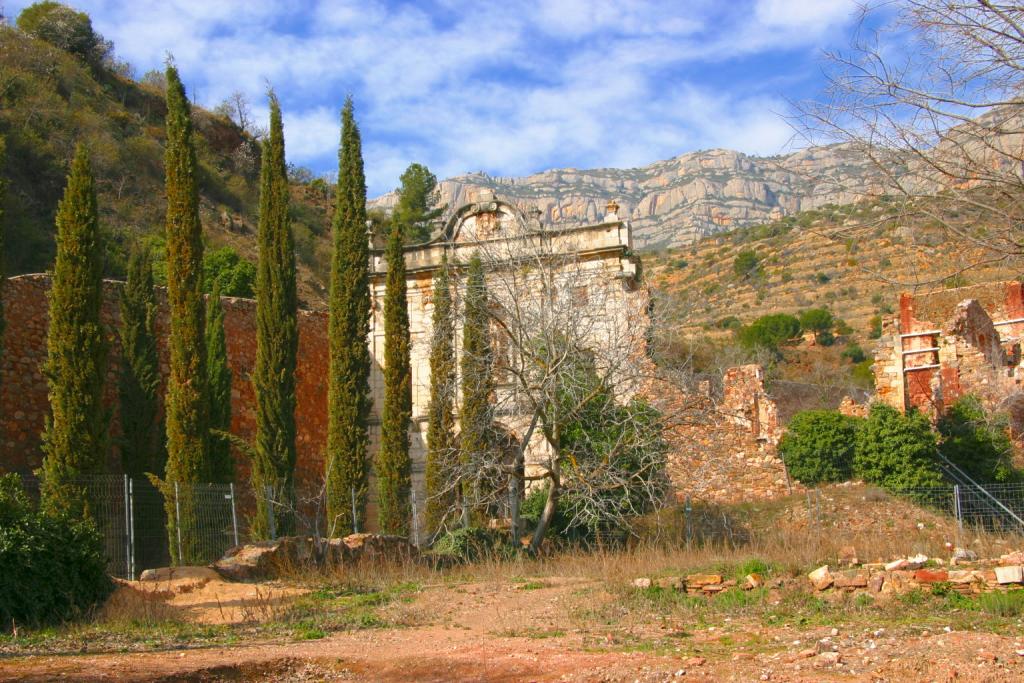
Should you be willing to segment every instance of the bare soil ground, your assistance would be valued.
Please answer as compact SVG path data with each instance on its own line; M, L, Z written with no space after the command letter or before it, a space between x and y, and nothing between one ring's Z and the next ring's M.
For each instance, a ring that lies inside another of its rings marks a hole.
M349 631L300 642L284 637L239 645L205 647L201 642L181 649L153 652L22 656L0 659L0 680L39 681L63 680L86 681L313 681L670 681L1001 681L1024 680L1024 635L1020 622L1001 633L982 630L946 630L933 621L926 624L895 623L888 615L881 620L889 626L874 629L862 618L833 627L816 622L768 625L759 617L680 618L672 615L638 615L627 609L616 618L621 594L608 591L596 580L549 577L541 580L422 586L409 599L384 606L387 615L416 626ZM179 596L179 607L188 607L187 595L203 600L199 592Z

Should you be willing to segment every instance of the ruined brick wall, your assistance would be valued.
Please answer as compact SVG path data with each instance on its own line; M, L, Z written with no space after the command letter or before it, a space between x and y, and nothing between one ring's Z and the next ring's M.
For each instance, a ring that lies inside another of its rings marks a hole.
M723 398L719 402L712 396L709 385L704 382L698 392L688 393L679 390L657 402L673 423L666 436L670 446L668 470L677 499L681 501L688 497L721 503L731 503L758 500L787 495L791 490L784 466L775 449L781 434L775 402L764 392L762 368L756 364L727 369L723 379Z
M901 294L898 315L886 322L876 351L874 369L877 399L901 410L916 408L936 417L963 394L975 394L990 408L998 408L1020 391L1024 373L1021 363L1021 339L1024 331L1024 285L1016 281L987 284L916 295Z
M0 375L0 470L28 474L41 465L40 437L48 411L47 386L41 369L46 357L49 275L35 274L9 278L3 292L7 323ZM298 451L297 483L309 489L321 479L327 420L326 411L328 356L326 312L301 311L299 315L299 344L297 378ZM254 394L250 378L255 362L255 304L254 300L224 297L223 302L229 364L232 371L232 433L252 442L255 434ZM121 362L119 335L119 300L122 282L106 281L103 313L110 349L110 361L107 374L106 401L112 412L110 471L120 472L120 461L116 443L119 435L117 385ZM169 321L165 295L161 289L158 293L159 311L157 321L161 374L166 381L168 359L166 343ZM236 451L236 482L247 483L249 474L249 459Z

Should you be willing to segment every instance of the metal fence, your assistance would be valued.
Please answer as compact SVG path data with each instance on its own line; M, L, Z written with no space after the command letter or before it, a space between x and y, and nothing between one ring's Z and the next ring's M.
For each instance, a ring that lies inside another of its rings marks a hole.
M194 561L206 563L214 561L241 540L234 484L177 484L173 500L166 501L164 495L148 479L115 475L103 475L77 479L73 483L82 487L89 502L90 510L103 541L109 572L117 578L136 579L144 569L167 566L171 563L169 543L168 509L173 509L176 516L181 514L181 500L188 500L195 512L196 524L187 525L190 547L194 548ZM23 478L24 488L29 495L38 500L40 492L40 482L34 478ZM172 527L179 535L183 525L175 523Z

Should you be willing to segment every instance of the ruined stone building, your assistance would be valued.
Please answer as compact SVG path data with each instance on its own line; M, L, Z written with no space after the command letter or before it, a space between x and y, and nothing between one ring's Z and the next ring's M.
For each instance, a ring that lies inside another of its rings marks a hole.
M486 193L452 212L442 234L429 243L405 249L411 341L413 396L411 447L414 486L420 509L424 503L425 430L430 377L428 361L431 330L433 279L445 253L451 264L465 264L474 252L484 252L496 257L517 241L544 233L551 253L566 253L577 276L565 285L572 304L586 313L596 343L607 345L618 329L629 330L631 340L646 333L646 295L637 282L638 260L632 255L630 225L617 217L614 202L600 223L542 232L538 218ZM0 470L29 475L42 465L41 435L48 410L47 385L41 369L46 356L49 275L37 274L10 278L3 292L7 324L0 373ZM297 488L306 492L318 490L322 479L327 427L328 348L326 311L300 311L297 374ZM255 301L227 297L223 298L229 364L232 371L232 433L251 442L255 435L255 399L250 378L255 362ZM370 424L371 458L380 441L379 411L383 400L383 305L387 267L382 250L373 249L370 256L372 317L369 344L375 362L370 378L374 406ZM110 471L119 473L117 391L121 360L119 339L121 282L107 281L103 314L111 352L106 387L106 402L112 413ZM166 343L169 317L165 294L160 291L157 330L162 375L166 381L168 359ZM248 489L249 467L248 458L236 451L236 481L241 489ZM524 427L513 411L505 411L501 425L512 439L518 437ZM372 503L375 486L371 480L370 521L376 518ZM620 315L628 311L641 316L627 321ZM454 265L453 282L458 283L461 269Z
M1024 331L1024 284L1012 281L942 290L920 294L901 294L898 313L885 322L876 352L874 367L876 398L902 411L917 408L933 416L939 415L962 395L973 394L988 408L1008 411L1014 432L1020 434L1024 425L1024 365L1022 361L1021 342Z

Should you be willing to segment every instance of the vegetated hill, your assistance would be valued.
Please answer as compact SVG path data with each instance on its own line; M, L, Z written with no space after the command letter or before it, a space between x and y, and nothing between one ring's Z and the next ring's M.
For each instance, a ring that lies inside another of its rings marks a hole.
M993 261L990 254L948 238L945 232L927 225L907 226L883 219L890 210L881 202L839 206L829 205L772 223L708 237L691 246L660 251L644 258L644 267L654 287L667 295L682 333L727 335L731 317L746 325L761 315L781 312L794 313L807 308L826 307L853 328L852 338L867 342L873 316L891 314L898 304L898 294L1016 278L1022 274L1010 261ZM737 274L735 264L740 252L754 252L758 266L753 272Z
M9 181L7 204L6 272L10 275L50 269L54 254L54 215L65 185L68 162L78 141L90 147L107 250L107 276L121 276L127 251L134 240L159 239L163 232L165 208L163 154L165 106L161 83L143 84L100 69L94 70L72 55L10 27L0 26L0 134L7 139L7 160L2 172ZM258 196L259 146L253 137L228 120L196 106L193 113L199 162L201 218L210 247L233 246L245 258L255 261ZM329 188L322 184L293 186L292 214L299 265L299 291L304 306L322 303L329 260Z
M631 218L637 248L657 248L689 244L700 237L748 225L759 224L830 203L849 203L873 185L876 176L870 163L843 146L815 147L775 157L757 157L722 149L692 152L639 168L578 170L573 168L549 170L522 178L496 177L476 172L440 182L441 203L453 209L472 199L479 190L487 189L524 207L540 207L544 220L565 225L599 222L610 199L619 202L620 216ZM394 192L373 200L371 205L389 209L396 199Z

